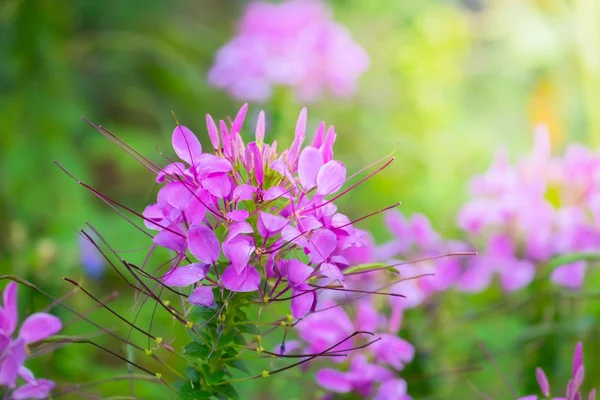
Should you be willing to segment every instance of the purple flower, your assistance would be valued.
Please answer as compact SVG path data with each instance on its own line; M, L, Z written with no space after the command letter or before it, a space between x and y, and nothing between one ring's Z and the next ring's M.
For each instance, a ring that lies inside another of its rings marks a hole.
M27 357L27 345L43 340L59 332L62 328L61 321L55 316L45 313L36 313L29 316L23 321L16 337L13 337L18 324L17 301L17 283L11 282L6 287L3 294L3 304L0 308L0 388L7 387L11 392L11 399L45 399L54 387L54 382L42 379L36 380L31 372L23 365ZM17 382L19 377L24 380L24 384L17 388Z
M389 324L385 317L377 312L370 300L362 299L356 303L354 320L350 319L342 307L330 301L324 301L315 312L306 316L297 326L300 336L305 343L309 353L319 353L326 350L349 353L350 362L346 372L343 366L334 368L323 368L317 372L316 379L318 384L329 391L340 393L354 392L364 398L368 397L377 400L391 398L408 399L406 381L397 378L393 370L402 370L405 364L411 362L414 357L414 348L406 341L397 336L397 328ZM356 331L373 332L378 340L360 351L350 351L357 345L364 343L365 338L358 336L353 340L343 341ZM339 364L346 364L346 358L333 358Z
M466 291L480 291L488 287L493 277L499 275L503 290L512 291L527 286L533 279L537 271L555 255L566 253L597 251L600 247L600 232L596 218L600 196L600 188L597 183L600 175L600 154L577 145L570 146L562 157L551 157L549 135L543 128L537 128L534 146L530 154L514 164L510 164L505 155L500 155L492 166L485 173L474 178L471 182L470 187L473 198L463 206L458 218L458 224L473 240L475 248L483 248L482 240L487 243L486 250L479 257L472 257L458 287ZM583 283L586 267L585 261L558 267L551 274L551 280L558 285L572 289L580 288Z
M584 398L580 390L582 384L584 379L583 352L583 346L581 342L578 342L575 348L572 366L572 377L567 384L566 393L564 397L560 397L552 396L553 400L580 400ZM551 392L549 381L545 373L541 368L536 368L536 378L541 391L544 397L551 397ZM539 396L533 395L518 398L518 400L537 400ZM596 396L596 389L592 389L589 394L588 400L595 400Z
M348 217L338 212L336 206L326 198L339 192L346 179L346 170L343 164L333 158L333 148L336 138L335 130L320 123L311 143L306 143L306 109L301 110L296 126L294 140L290 148L279 152L276 143L265 143L264 114L260 112L255 131L255 141L245 144L240 133L248 108L244 104L229 127L223 120L218 124L207 114L207 129L214 153L204 153L199 141L189 128L178 126L173 131L173 148L180 161L169 164L157 174L157 182L163 185L157 194L157 203L147 206L143 214L147 228L158 231L154 238L154 244L176 252L171 268L162 278L166 285L178 287L196 286L189 300L192 304L213 307L212 287L218 286L236 292L261 292L261 282L268 278L274 278L276 282L269 295L261 293L261 300L280 296L289 291L292 316L300 318L315 308L317 301L316 290L309 280L314 278L318 283L344 282L343 270L357 261L353 258L367 247L369 239L365 232L355 229ZM308 255L307 263L297 261L298 251ZM186 257L193 261L188 265L180 265Z
M287 86L292 87L297 98L305 102L317 99L326 90L339 97L347 97L355 91L356 82L360 75L368 68L369 58L365 51L353 41L348 31L342 26L332 21L331 12L327 5L317 0L290 0L277 4L256 1L249 3L241 20L238 24L237 35L217 52L215 63L208 74L208 79L214 86L227 90L233 97L244 100L267 101L272 95L273 86Z

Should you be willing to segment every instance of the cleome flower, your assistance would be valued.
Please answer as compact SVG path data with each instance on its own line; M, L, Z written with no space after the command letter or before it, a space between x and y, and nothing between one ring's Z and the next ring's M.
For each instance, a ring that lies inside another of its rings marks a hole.
M143 213L146 227L158 231L153 243L177 253L171 269L162 279L166 285L178 287L197 286L189 299L192 304L211 307L215 304L210 288L219 287L235 292L259 292L261 299L277 298L290 291L292 315L298 319L316 306L315 288L309 286L312 279L327 277L332 282L343 282L342 271L351 264L353 253L367 245L364 232L354 228L349 218L338 212L330 196L339 192L346 179L346 167L332 157L336 134L333 127L326 128L324 122L319 125L310 144L305 145L307 113L302 109L296 126L295 137L289 149L278 152L277 143L264 143L265 128L264 113L260 113L255 130L255 140L245 145L241 132L247 109L245 104L230 125L221 120L218 126L210 115L206 117L208 133L212 147L211 152L204 152L198 138L186 127L179 125L173 130L172 145L180 160L168 165L157 174L156 181L163 185L157 194L157 202L148 206ZM272 286L268 294L260 285L270 279ZM189 255L195 260L185 263Z
M299 335L305 344L308 353L319 353L327 351L340 355L348 353L348 357L330 357L335 363L332 367L319 369L316 374L317 383L326 390L335 393L355 393L364 398L371 398L375 400L392 399L409 400L406 381L396 376L397 372L402 370L406 364L413 360L415 353L414 347L405 340L397 336L399 329L383 314L379 313L370 298L363 298L355 303L356 315L349 316L341 305L329 300L323 302L315 312L307 316L296 325ZM345 340L355 332L372 332L377 339L367 342L372 336L358 335L352 340Z
M23 321L16 337L14 335L18 324L17 301L17 283L11 282L6 287L3 294L3 304L0 310L0 389L7 388L8 399L18 400L23 399L46 399L55 386L54 382L44 379L36 379L30 370L23 365L28 357L28 345L45 339L59 332L62 328L61 321L55 316L45 313L34 313Z
M558 400L583 400L584 398L580 390L582 384L584 379L583 350L583 346L581 342L578 342L575 349L573 358L572 377L567 384L566 389L566 395L563 397L555 397L551 392L549 381L544 371L539 366L536 370L536 375L537 381L544 398ZM520 400L538 400L538 395L530 395L517 399ZM596 400L596 389L592 389L587 398L589 400Z
M332 20L330 7L318 0L290 0L277 4L256 1L249 3L237 28L237 35L217 52L215 63L208 74L208 80L212 85L226 90L235 98L250 101L267 101L272 95L273 86L287 86L292 88L297 98L304 102L315 100L326 90L339 97L346 97L354 92L357 79L368 68L369 58L364 49L355 43L346 29Z
M458 286L465 291L478 292L488 287L493 277L498 274L503 289L507 291L517 290L529 284L541 267L556 255L565 253L595 251L600 247L600 231L597 224L600 208L600 155L578 145L571 145L562 157L551 157L548 133L542 128L537 128L534 146L531 154L512 165L504 154L499 155L489 170L473 179L470 185L472 197L463 207L458 217L458 224L473 241L477 247L484 250L480 256L472 258L470 265L462 276ZM578 289L583 283L586 266L585 261L577 261L555 268L550 275L554 283L567 288ZM480 243L482 237L486 244Z

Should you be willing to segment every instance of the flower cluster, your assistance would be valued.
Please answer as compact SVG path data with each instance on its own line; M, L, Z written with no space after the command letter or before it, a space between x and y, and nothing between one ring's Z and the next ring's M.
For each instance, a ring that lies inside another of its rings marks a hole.
M209 73L208 79L214 86L228 90L234 97L242 100L265 101L271 97L272 87L281 85L292 87L297 97L305 102L318 98L326 88L337 96L348 96L354 91L357 79L368 68L369 58L365 51L353 41L348 31L342 26L332 21L330 8L318 0L289 0L278 4L272 4L265 2L250 2L238 27L237 36L218 51L215 63Z
M306 344L308 353L332 352L341 355L346 353L349 357L330 357L337 364L335 368L321 368L316 375L317 383L324 388L335 393L357 393L361 398L409 400L406 381L397 377L397 371L401 371L414 357L415 351L412 345L398 336L399 327L391 324L386 316L378 312L370 297L352 303L357 313L351 318L341 306L332 301L324 301L320 308L303 319L297 326L301 338ZM352 336L353 332L369 332L375 334L376 339L369 343L371 336L365 335Z
M565 397L555 397L551 392L549 381L544 371L540 368L536 368L536 377L541 391L545 399L564 400L583 400L584 398L580 391L584 378L583 351L583 346L580 341L576 346L573 358L572 377L567 384ZM538 395L530 395L517 399L520 400L538 400ZM596 389L592 389L589 394L588 400L596 400Z
M455 285L461 272L463 259L449 256L451 252L457 254L468 251L468 246L462 242L443 239L432 227L427 217L421 214L415 214L408 219L396 209L387 212L385 217L386 225L393 235L393 239L375 249L375 256L377 260L393 267L401 279L391 286L391 292L404 295L404 297L390 297L393 313L393 320L399 321L402 310L417 307L433 294L447 290ZM389 282L389 275L385 277Z
M143 213L146 226L159 231L153 243L177 252L172 268L163 278L165 285L177 287L197 286L189 298L191 304L214 308L215 303L212 288L219 287L234 292L257 292L264 303L291 291L291 306L293 317L300 318L316 306L316 288L308 282L320 277L328 282L343 281L342 271L351 264L345 255L366 245L362 232L354 228L348 217L338 212L336 206L326 197L339 191L346 180L346 169L342 163L333 159L333 147L336 137L333 127L326 128L324 122L319 125L310 144L304 147L307 115L303 108L298 120L294 140L290 148L278 153L277 142L264 144L264 114L260 112L255 131L255 140L245 145L240 134L247 109L245 104L229 126L222 120L219 125L207 114L208 133L214 152L203 152L200 142L188 128L178 125L174 130L172 139L174 150L181 160L167 165L156 177L157 182L165 185L159 191L156 203L147 207ZM183 265L188 252L196 259L192 263ZM272 288L266 288L268 279Z
M499 275L503 289L509 291L516 290L529 284L534 278L539 266L548 262L553 256L564 253L593 251L600 248L600 230L598 224L600 213L600 153L592 152L583 146L571 145L562 157L551 157L549 135L544 129L538 128L535 134L535 145L529 156L514 164L509 163L505 155L500 155L490 169L470 182L473 198L462 208L458 218L459 226L480 245L479 238L485 238L481 256L473 258L467 271L462 276L458 286L465 291L480 291L488 287L494 275ZM586 266L585 261L578 261L556 268L551 275L551 280L558 285L569 288L579 288L583 283Z
M13 281L6 286L3 295L3 305L0 309L0 389L4 388L8 389L8 399L18 400L23 399L46 399L55 386L54 382L44 379L36 379L31 371L23 366L28 356L28 345L45 339L59 332L62 328L61 321L55 316L45 313L37 313L30 316L23 321L16 337L13 337L18 324L17 299L17 285ZM19 378L25 381L17 387Z

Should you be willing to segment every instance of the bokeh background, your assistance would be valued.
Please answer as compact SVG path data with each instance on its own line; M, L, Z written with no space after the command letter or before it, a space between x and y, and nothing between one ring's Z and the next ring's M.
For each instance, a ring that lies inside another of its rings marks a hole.
M24 277L58 298L73 288L62 277L80 280L100 298L118 290L119 298L110 304L132 319L133 294L110 268L83 262L79 230L89 221L125 257L138 263L148 248L148 239L54 165L56 159L73 174L105 194L139 211L152 200L156 188L151 174L80 119L84 117L106 127L153 160L164 163L159 151L170 154L170 134L174 125L173 113L205 141L205 112L219 118L235 115L241 104L207 84L206 75L217 49L230 39L245 2L229 0L167 1L99 1L1 0L0 9L0 272ZM456 212L467 197L467 180L487 167L498 150L505 147L515 157L529 150L535 125L547 124L557 153L571 142L600 145L600 3L594 0L441 0L395 1L330 0L337 21L344 24L371 56L371 68L362 76L356 96L345 100L323 98L309 106L309 129L324 120L337 126L336 156L353 172L395 150L396 163L339 203L344 212L355 218L401 200L403 213L423 212L446 238L456 234ZM479 387L499 400L537 392L533 368L541 364L560 386L569 378L572 349L577 339L586 339L586 374L589 384L600 382L600 346L596 341L600 311L593 273L584 290L567 298L546 287L534 287L507 297L494 289L477 296L446 292L436 303L438 310L424 309L412 312L403 324L418 351L417 360L406 371L410 392L417 399L476 399ZM99 350L75 344L63 347L33 365L37 373L64 383L93 382L127 374L125 363ZM244 399L314 398L316 386L307 374L293 372L239 387ZM249 105L252 116L265 109L268 117L268 134L289 145L301 104L283 94L266 103ZM49 303L43 295L23 287L20 298L23 311L37 310ZM73 323L66 332L93 334L101 332L59 307L55 312ZM138 396L147 399L167 399L170 393L153 384L139 384ZM107 312L96 310L91 317L108 330L123 324ZM124 382L110 381L93 388L103 396L122 394ZM379 240L389 237L379 217L362 222ZM66 301L82 312L94 306L92 300L78 292ZM153 322L158 329L170 330L174 322L157 314ZM97 340L124 352L124 346L100 334ZM138 317L147 326L154 311L148 306ZM547 309L561 310L559 319L544 320ZM477 371L455 372L467 367L479 367ZM486 352L472 344L483 343Z

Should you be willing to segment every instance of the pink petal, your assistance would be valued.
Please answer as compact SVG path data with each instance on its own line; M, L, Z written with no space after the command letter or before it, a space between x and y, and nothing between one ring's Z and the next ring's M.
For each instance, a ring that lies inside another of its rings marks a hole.
M226 214L228 219L239 222L240 221L244 221L248 218L249 214L247 210L234 210Z
M317 177L317 188L316 195L325 196L337 192L342 186L346 178L346 169L343 164L338 161L333 160L328 162L320 168Z
M226 173L230 172L233 168L231 162L221 157L211 154L205 153L198 159L195 168L197 178L201 180L214 173Z
M220 243L213 230L203 225L195 225L190 227L188 234L188 244L190 252L199 260L205 264L212 264L216 262L220 255Z
M26 352L24 340L23 338L19 338L9 346L9 350L4 353L2 362L0 364L0 386L8 386L10 389L15 387L18 371L23 364L26 358Z
M46 399L54 388L56 384L52 381L43 379L39 379L21 386L13 392L11 398L15 400L38 399Z
M554 269L551 274L551 281L560 286L571 289L579 289L583 285L585 276L586 266L585 262L580 261L560 266Z
M231 192L231 181L229 177L226 173L216 173L210 175L202 181L203 187L207 189L213 195L218 198L224 198L228 196Z
M328 263L322 263L319 268L319 274L325 277L329 278L327 284L331 284L335 282L340 282L344 280L344 276L340 270L336 265Z
M209 138L214 149L220 149L220 143L217 126L216 125L213 119L210 115L211 114L206 114L206 122Z
M208 286L199 286L192 292L188 298L188 300L192 305L204 307L209 308L216 308L216 305L212 288Z
M358 308L356 319L356 324L357 330L373 332L377 329L379 319L379 315L373 306L368 302L363 301L359 303Z
M208 211L207 207L210 207L211 199L212 196L210 194L206 189L200 189L194 194L194 198L192 198L187 208L184 212L186 217L187 222L191 225L200 225L205 219L207 211Z
M177 225L172 225L168 227L171 230L163 230L153 237L153 242L158 245L177 252L184 252L187 248L187 242L186 237L181 226ZM178 233L173 233L172 231L176 232Z
M323 164L321 154L318 149L308 146L301 152L298 164L298 175L301 184L304 191L308 191L317 186L317 176Z
M163 282L166 286L181 287L185 287L196 283L205 277L208 269L208 265L197 263L176 267L163 276Z
M316 293L311 287L305 284L303 284L292 290L291 308L293 318L301 318L305 316L310 310L313 306L315 302Z
M581 341L576 345L573 357L572 372L573 376L575 376L580 367L583 365L583 346Z
M157 230L162 230L163 228L158 225L153 223L153 221L161 225L161 221L165 218L158 204L151 204L144 209L143 214L144 220L144 224L148 229Z
M288 280L292 285L296 286L301 284L305 282L313 272L313 269L307 265L297 260L293 259L287 262L287 276Z
M259 273L253 267L247 266L238 273L232 265L226 268L223 273L221 278L224 286L227 289L234 292L252 292L258 290L261 278Z
M315 132L312 143L312 147L319 148L320 148L323 143L325 134L325 123L321 122L318 126Z
M202 153L202 148L200 142L190 129L179 124L173 131L172 142L174 150L180 159L187 162L188 164L193 165L198 159Z
M258 190L254 187L250 185L243 184L243 185L236 186L233 192L233 200L237 202L240 201L248 200L252 200L255 192Z
M260 235L264 238L271 236L277 233L287 225L289 221L284 217L260 211L259 212L258 221L258 225L257 227Z
M264 142L265 130L265 115L264 111L261 110L258 116L256 125L255 134L256 143L261 144Z
M522 288L528 285L534 279L535 273L535 265L529 261L523 260L514 260L507 259L503 265L505 270L501 270L501 283L504 290L509 291L514 291Z
M381 334L381 340L373 344L373 352L378 361L391 365L394 369L401 370L405 365L413 360L415 353L414 347L407 341L396 336L388 334Z
M248 104L246 102L240 109L235 118L232 124L231 131L230 130L231 135L241 132L241 129L245 119L247 112L248 108Z
M316 380L319 385L328 390L339 393L349 393L352 389L352 385L346 376L348 374L332 369L327 368L319 370L316 374Z
M296 124L295 137L293 141L288 155L287 166L290 171L293 172L296 170L296 164L300 150L305 139L307 119L307 112L306 108L302 108Z
M17 284L14 282L9 282L6 286L3 295L3 309L5 330L4 331L5 334L10 336L14 331L16 327L18 322L17 299Z
M328 129L323 146L322 147L323 162L327 163L333 159L333 146L335 142L336 138L336 134L333 126L330 126Z
M45 339L59 332L62 328L62 324L59 318L47 313L36 313L29 316L22 324L19 333L19 337L23 339L26 344L28 344Z
M237 235L234 239L227 241L223 244L223 252L237 271L240 272L247 267L250 258L255 249L251 238L245 235Z
M168 177L181 176L185 176L185 169L186 169L184 164L180 162L176 162L167 165L157 174L156 183L163 183L168 175Z
M548 379L546 375L542 369L540 368L536 368L536 378L541 391L544 396L548 397L550 394L550 388Z
M331 255L335 249L337 244L337 239L336 235L332 232L326 229L319 229L311 236L309 240L310 245L310 256L311 262L319 264L327 260Z
M27 368L23 366L21 366L18 371L18 376L20 377L24 380L29 383L35 380L35 378L32 372Z
M402 399L407 393L407 383L402 379L390 379L385 381L381 384L376 396L372 400L381 400Z

